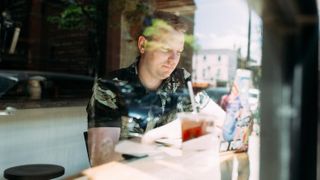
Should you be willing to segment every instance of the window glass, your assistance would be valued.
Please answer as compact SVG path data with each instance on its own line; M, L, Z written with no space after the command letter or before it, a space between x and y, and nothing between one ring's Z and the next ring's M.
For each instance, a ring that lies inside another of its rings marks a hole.
M234 169L237 173L238 178L248 179L248 174L254 179L259 177L258 169L259 159L260 110L260 92L261 66L262 36L262 22L257 9L252 7L252 4L248 5L246 1L230 0L226 1L196 0L195 2L196 6L194 22L194 36L198 47L193 51L192 66L192 81L206 83L210 85L205 90L209 96L227 112L227 117L222 128L225 130L220 148L221 153L233 151L246 151L248 146L252 148L249 150L250 162L250 173L245 173L247 167L244 160L237 156L236 159L241 165ZM231 175L227 173L221 173L222 179L231 179Z
M189 26L185 40L185 46L180 59L179 66L184 68L192 74L192 81L206 84L204 91L230 115L230 119L236 120L236 128L232 130L234 134L225 136L226 148L220 151L229 151L240 150L244 145L248 145L248 137L252 131L259 135L260 116L259 112L260 96L259 83L261 75L261 63L262 25L258 10L250 6L243 0L183 0L179 1L153 0L95 0L79 0L75 1L67 0L55 0L35 1L20 0L12 1L6 0L0 2L1 17L0 22L0 79L1 85L0 100L15 100L28 101L82 98L89 101L92 85L95 77L104 77L108 72L128 66L133 63L138 55L137 44L137 37L141 30L143 23L148 23L148 18L154 10L167 11L176 14L185 18ZM238 104L238 109L234 109L234 101ZM234 114L241 114L235 118Z

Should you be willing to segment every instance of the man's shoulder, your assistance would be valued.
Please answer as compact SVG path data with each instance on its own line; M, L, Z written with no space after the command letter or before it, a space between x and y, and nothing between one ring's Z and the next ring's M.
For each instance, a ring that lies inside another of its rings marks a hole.
M131 79L136 76L135 73L134 69L130 68L132 67L126 67L128 68L123 68L116 70L113 71L108 73L106 77L106 79L112 80L115 79L126 81L130 80Z

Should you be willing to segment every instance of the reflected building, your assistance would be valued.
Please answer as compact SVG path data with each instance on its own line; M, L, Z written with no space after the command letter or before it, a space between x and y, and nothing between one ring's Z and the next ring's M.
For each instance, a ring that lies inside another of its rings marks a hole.
M201 50L193 56L192 73L192 77L193 81L205 82L209 82L212 86L229 86L235 76L236 71L237 67L237 51L229 49L207 49L205 50Z

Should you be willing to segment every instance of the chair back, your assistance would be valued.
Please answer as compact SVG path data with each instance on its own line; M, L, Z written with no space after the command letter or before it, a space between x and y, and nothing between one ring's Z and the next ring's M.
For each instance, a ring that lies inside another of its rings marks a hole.
M87 154L89 162L90 165L90 159L88 145L88 132L86 131L84 131L83 134L85 142Z

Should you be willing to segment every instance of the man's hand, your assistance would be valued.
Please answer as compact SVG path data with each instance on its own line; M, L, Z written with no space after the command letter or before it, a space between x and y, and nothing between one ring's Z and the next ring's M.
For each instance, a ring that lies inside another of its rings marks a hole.
M144 134L141 140L142 143L149 144L154 143L156 140L161 139L181 139L181 121L179 120L175 120L163 126L151 130Z

